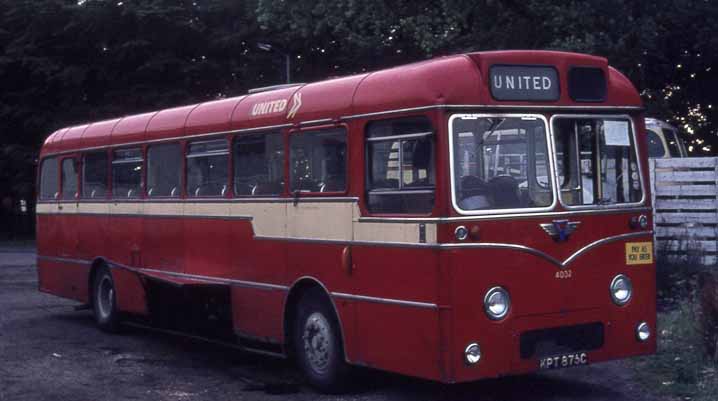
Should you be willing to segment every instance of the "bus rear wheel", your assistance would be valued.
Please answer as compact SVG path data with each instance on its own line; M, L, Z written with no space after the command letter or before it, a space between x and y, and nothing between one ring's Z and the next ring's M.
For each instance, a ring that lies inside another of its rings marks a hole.
M310 384L322 392L335 393L343 391L346 387L349 368L345 360L338 321L324 296L317 291L312 291L304 295L299 303L293 334L294 349L301 369Z
M101 266L94 277L92 289L93 303L93 311L96 323L101 330L108 332L117 332L119 328L119 312L117 307L114 281L110 271L106 266Z

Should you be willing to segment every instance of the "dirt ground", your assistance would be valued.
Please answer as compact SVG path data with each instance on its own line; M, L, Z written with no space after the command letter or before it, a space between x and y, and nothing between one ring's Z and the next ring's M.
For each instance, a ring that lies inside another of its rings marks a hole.
M339 396L319 395L303 383L292 362L247 354L234 349L138 328L127 328L121 336L104 334L95 328L89 311L74 311L75 303L38 292L33 249L9 249L0 247L0 401L43 400L101 401L106 400L330 400L493 400L497 401L588 400L661 400L650 396L636 383L627 362L613 362L525 376L487 380L470 384L446 385L374 371L358 372L356 388L352 392Z

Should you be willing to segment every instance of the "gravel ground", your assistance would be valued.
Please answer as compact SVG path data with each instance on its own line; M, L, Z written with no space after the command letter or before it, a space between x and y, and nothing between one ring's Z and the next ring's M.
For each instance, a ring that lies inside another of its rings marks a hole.
M101 401L106 400L290 400L487 400L503 401L582 400L662 400L650 396L633 381L633 374L626 362L613 362L533 375L489 380L469 384L445 385L379 372L363 372L358 375L356 389L342 396L319 395L303 383L291 362L247 354L237 350L190 339L129 327L120 335L109 335L96 330L89 311L74 311L75 303L38 292L34 253L29 249L11 250L0 248L0 401L41 400Z

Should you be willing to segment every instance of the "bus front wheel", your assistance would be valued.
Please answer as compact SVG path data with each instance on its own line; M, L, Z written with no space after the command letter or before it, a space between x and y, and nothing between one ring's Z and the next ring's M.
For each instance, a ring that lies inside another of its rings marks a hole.
M323 392L334 393L344 391L349 368L345 361L342 341L338 321L325 296L317 291L311 291L303 295L299 303L293 335L294 348L300 367L310 384Z
M93 309L95 320L100 329L109 332L117 332L119 328L119 312L117 307L114 281L110 271L106 266L101 266L94 277L92 290L93 300Z

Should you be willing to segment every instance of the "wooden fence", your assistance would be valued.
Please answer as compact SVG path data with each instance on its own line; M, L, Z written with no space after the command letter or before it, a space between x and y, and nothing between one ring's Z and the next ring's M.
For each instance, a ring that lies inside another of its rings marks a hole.
M673 159L650 159L650 171L654 213L654 229L658 254L668 255L686 256L696 262L708 265L716 265L718 254L717 250L718 236L718 158L677 158Z

